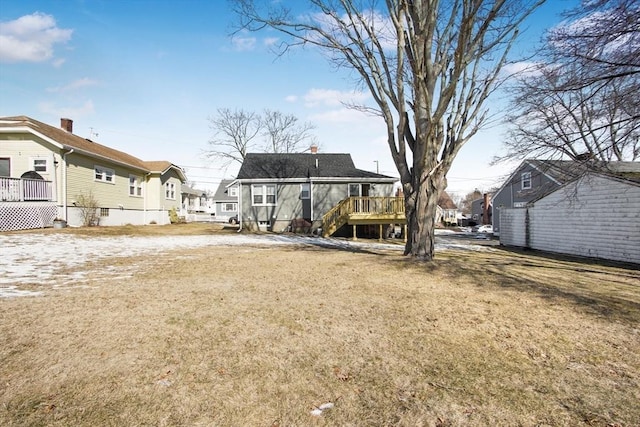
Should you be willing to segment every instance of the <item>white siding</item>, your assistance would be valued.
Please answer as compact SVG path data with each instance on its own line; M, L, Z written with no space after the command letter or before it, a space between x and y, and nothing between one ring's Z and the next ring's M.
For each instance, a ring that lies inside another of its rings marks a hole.
M534 249L573 255L599 258L627 262L640 263L640 185L596 175L587 176L566 186L535 202L534 206L529 208L529 247ZM523 224L514 224L517 229ZM502 232L506 231L504 223Z
M500 235L500 243L509 246L527 247L526 234L526 228L525 224L526 218L526 209L502 208L500 212L502 227L502 231Z

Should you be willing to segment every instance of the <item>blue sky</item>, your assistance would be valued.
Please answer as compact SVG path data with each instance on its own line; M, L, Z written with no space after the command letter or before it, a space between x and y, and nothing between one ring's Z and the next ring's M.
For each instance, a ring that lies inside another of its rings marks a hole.
M168 160L184 168L189 179L202 189L215 189L220 179L233 177L238 167L223 170L202 156L212 136L208 118L220 108L241 109L259 112L266 108L296 115L301 120L313 123L321 152L350 153L358 168L397 176L385 139L384 124L381 119L343 108L341 100L367 101L368 94L357 91L348 72L335 70L315 49L301 49L278 58L268 48L278 34L268 32L230 36L234 19L225 0L52 0L46 1L0 0L0 116L25 115L58 127L61 116L74 119L74 133L147 160ZM501 182L514 165L489 166L491 158L499 152L504 130L501 126L494 126L481 132L463 148L449 174L448 192L462 195L474 189L487 190ZM554 0L542 7L527 23L519 48L523 52L536 43L544 30L560 21L559 13L575 4L575 0ZM497 112L502 102L497 98L488 104ZM20 43L7 43L7 36Z

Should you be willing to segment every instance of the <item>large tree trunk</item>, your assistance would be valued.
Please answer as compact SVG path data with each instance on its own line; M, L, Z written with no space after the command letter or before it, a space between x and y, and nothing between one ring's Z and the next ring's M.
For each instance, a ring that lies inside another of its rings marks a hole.
M438 174L430 175L425 171L418 177L424 185L418 186L419 190L411 194L405 194L405 210L407 221L407 241L404 254L411 256L420 261L431 261L434 256L434 251L435 237L434 233L437 208L439 197L444 188L446 182L443 177Z

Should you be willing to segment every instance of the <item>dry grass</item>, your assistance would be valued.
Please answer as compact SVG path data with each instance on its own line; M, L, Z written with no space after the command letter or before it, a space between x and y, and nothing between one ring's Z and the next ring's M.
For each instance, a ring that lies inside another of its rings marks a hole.
M296 426L316 425L424 426L549 425L637 426L640 419L640 272L631 269L503 251L472 253L440 253L434 264L414 264L396 254L355 253L317 248L288 248L226 247L199 252L183 251L146 259L131 281L104 280L86 287L48 292L45 297L0 300L0 425L21 425ZM336 406L315 417L309 411L328 401Z

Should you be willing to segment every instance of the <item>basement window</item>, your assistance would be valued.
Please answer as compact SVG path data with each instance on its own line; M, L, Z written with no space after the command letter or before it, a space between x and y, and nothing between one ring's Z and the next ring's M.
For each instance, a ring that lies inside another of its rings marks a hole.
M109 208L100 208L100 217L109 217Z

